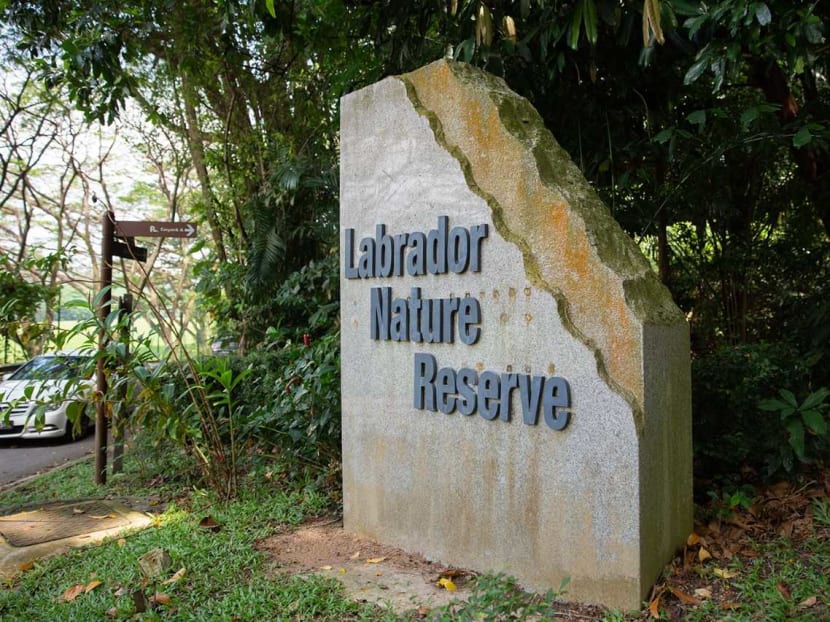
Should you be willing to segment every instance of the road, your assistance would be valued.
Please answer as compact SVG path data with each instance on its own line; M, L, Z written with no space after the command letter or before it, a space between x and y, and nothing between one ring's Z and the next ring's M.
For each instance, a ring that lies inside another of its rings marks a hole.
M94 446L94 435L90 434L82 439L72 442L54 441L20 441L0 440L0 487L25 477L92 453Z

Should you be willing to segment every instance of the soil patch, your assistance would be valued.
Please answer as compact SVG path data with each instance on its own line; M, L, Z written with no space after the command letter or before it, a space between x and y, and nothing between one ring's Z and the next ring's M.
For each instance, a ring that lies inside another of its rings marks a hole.
M470 593L470 583L473 573L431 562L418 555L385 545L345 532L339 519L328 518L307 523L292 531L273 536L259 543L258 548L272 555L274 572L305 575L316 574L334 577L343 584L347 594L352 599L391 608L398 612L439 607L458 600L466 600Z
M660 581L653 587L640 612L628 612L624 620L645 622L656 619L682 620L706 601L715 601L714 614L701 619L715 620L731 616L737 608L745 613L754 607L736 585L757 558L767 555L763 546L783 539L793 547L793 557L808 559L814 554L811 543L830 541L830 524L825 516L817 515L830 499L830 468L817 468L802 486L784 482L768 486L753 486L754 496L735 506L726 495L715 495L709 503L698 507L701 516L682 551L665 567ZM297 529L268 538L258 545L272 556L275 571L287 574L320 574L334 577L343 583L347 594L355 600L392 607L397 613L416 609L422 618L428 617L429 609L469 598L475 573L445 567L410 553L344 532L340 520L330 518L306 523ZM547 619L578 621L607 619L609 612L601 607L560 601L553 604ZM791 612L806 620L830 620L830 601L825 594L817 593L791 603ZM789 601L790 590L798 588L798 580L787 586L782 578L775 588ZM762 574L782 574L770 559L758 572ZM451 580L458 590L448 591L438 585L442 578ZM624 619L616 611L612 619Z

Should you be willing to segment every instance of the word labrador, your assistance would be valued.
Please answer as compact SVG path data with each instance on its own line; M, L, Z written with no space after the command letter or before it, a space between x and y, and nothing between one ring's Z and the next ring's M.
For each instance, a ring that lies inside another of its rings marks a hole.
M358 248L360 255L355 263L354 229L348 228L345 232L345 275L346 279L403 276L405 271L410 276L436 275L452 273L460 274L469 269L474 272L481 272L481 243L488 235L488 224L480 224L468 228L461 226L449 228L449 217L439 216L436 228L427 233L415 232L388 235L384 224L377 224L375 238L365 238L360 241Z

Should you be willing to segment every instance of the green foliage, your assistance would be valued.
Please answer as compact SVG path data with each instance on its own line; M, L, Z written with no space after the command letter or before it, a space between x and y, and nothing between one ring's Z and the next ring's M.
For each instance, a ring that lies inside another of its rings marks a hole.
M239 362L253 372L241 397L248 407L240 433L242 439L253 440L275 447L294 469L299 470L310 467L314 471L324 473L339 466L341 441L340 430L340 366L339 331L312 341L309 346L290 342L273 352L251 355Z
M272 577L268 570L266 554L255 546L258 541L321 512L328 500L313 489L286 483L278 488L262 476L247 477L236 502L226 503L216 494L187 488L185 479L172 489L164 483L193 468L186 457L171 447L151 448L140 441L135 453L128 453L125 473L112 481L113 492L130 495L146 495L155 500L170 503L151 528L127 534L121 542L112 539L98 545L37 562L34 568L9 581L0 592L0 615L1 619L86 620L110 618L129 619L135 616L134 591L150 591L136 560L149 551L160 547L169 554L173 563L166 578L185 567L185 579L155 588L168 594L172 602L138 617L145 619L175 618L184 620L245 619L273 619L293 610L292 618L340 620L362 615L373 620L381 617L371 610L343 598L342 588L329 578ZM95 578L104 584L69 603L61 601L61 594L74 585L88 583ZM214 533L200 526L200 521L208 515L222 527ZM74 466L72 473L90 483L91 471L89 463L84 471ZM8 507L15 502L8 492L0 494L0 506ZM80 493L91 491L81 483L73 489ZM38 487L40 493L48 489L45 482Z
M137 383L129 388L124 402L137 404L131 414L134 421L144 427L160 441L165 440L173 441L198 459L208 483L213 489L228 498L235 496L237 487L237 459L239 448L237 433L242 415L242 409L237 400L239 388L249 372L245 370L237 372L231 366L228 360L222 357L209 357L201 359L186 358L151 368L139 365L132 370Z
M771 476L783 466L778 458L781 445L788 445L786 432L778 417L757 408L758 399L773 396L780 386L804 386L808 377L808 368L796 349L784 344L761 343L750 345L725 346L693 361L693 384L694 440L698 474L703 476L735 472L743 465L753 466Z
M765 620L794 620L809 622L827 619L830 609L826 603L824 595L830 592L830 576L826 572L830 559L830 548L826 538L814 537L796 546L791 538L776 538L767 542L758 542L753 546L758 556L741 563L732 563L729 568L736 575L724 586L735 596L729 599L734 603L727 618L736 622L750 622L757 619L761 610ZM692 621L705 621L724 618L723 604L714 599L706 599L698 606L685 611L682 619ZM802 604L813 597L817 597L817 601L811 607Z
M714 491L709 491L709 497L713 500L712 507L716 509L717 518L721 520L728 520L734 518L735 511L739 509L748 509L751 505L755 495L755 490L752 486L744 485L736 488L720 490L720 495Z
M453 621L515 619L544 619L550 614L553 601L562 598L566 593L566 588L569 583L569 578L563 579L557 591L550 590L544 595L528 593L521 589L514 578L501 574L485 574L476 577L473 590L466 602L449 605L436 613L432 619L448 622Z
M817 497L812 500L812 513L814 521L825 528L830 529L830 499L822 499Z
M761 401L757 406L762 410L779 414L780 424L788 432L788 445L779 444L779 463L789 472L793 467L793 454L801 463L806 463L830 449L830 431L825 414L830 408L830 390L822 388L809 394L800 404L794 394L786 389L780 389L779 397Z
M0 335L6 340L12 340L18 344L29 354L36 352L47 338L51 329L48 323L38 321L38 315L43 312L43 308L49 306L57 296L58 288L49 284L49 277L56 267L65 266L68 261L68 255L62 250L42 256L28 255L16 262L7 254L0 254Z

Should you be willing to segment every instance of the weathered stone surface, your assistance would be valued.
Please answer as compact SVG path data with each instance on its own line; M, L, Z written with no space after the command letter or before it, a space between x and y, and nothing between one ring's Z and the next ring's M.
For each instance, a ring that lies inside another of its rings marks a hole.
M345 267L357 260L344 254L341 285L342 323L344 521L346 529L453 564L514 574L528 588L548 589L571 577L567 598L627 608L637 607L662 566L691 531L691 457L688 329L684 318L633 242L628 238L526 101L510 91L502 81L465 65L441 61L410 74L388 79L343 98L341 128L341 244L349 228L356 240L375 237L375 225L385 223L389 234L431 230L444 214L452 226L489 225L489 234L482 244L482 271L379 278L345 278ZM511 421L420 410L413 408L413 358L418 352L433 355L440 367L559 377L570 383L571 422L563 431L523 424L519 391L513 391ZM476 344L396 342L370 339L370 289L391 286L394 297L407 298L412 287L420 287L424 298L473 297L482 307L481 336Z

